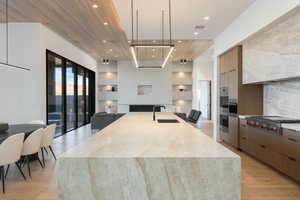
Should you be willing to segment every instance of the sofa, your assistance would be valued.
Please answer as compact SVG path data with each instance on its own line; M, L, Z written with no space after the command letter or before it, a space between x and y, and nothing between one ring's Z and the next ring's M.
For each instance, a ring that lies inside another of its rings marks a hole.
M118 119L125 115L126 114L120 113L113 113L99 112L94 114L91 119L91 129L94 130L101 130Z

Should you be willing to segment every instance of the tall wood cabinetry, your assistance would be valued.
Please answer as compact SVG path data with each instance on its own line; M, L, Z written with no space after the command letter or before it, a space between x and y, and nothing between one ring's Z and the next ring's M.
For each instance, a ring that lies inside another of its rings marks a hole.
M237 46L226 52L219 57L220 65L220 130L221 140L230 145L234 147L239 148L240 143L239 138L239 115L261 115L263 112L263 90L262 85L242 85L242 46Z

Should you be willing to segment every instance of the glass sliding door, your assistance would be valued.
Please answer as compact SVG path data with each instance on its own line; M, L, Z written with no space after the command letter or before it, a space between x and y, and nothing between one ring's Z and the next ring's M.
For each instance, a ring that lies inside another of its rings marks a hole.
M69 131L75 129L77 125L76 122L76 116L77 118L76 111L76 93L75 89L76 81L76 67L72 62L68 61L66 63L66 127L67 131Z
M47 50L47 90L47 124L57 124L56 135L57 136L64 134L69 131L73 130L90 122L91 115L95 112L95 73L53 52Z
M87 70L85 74L86 76L85 75L85 80L86 96L86 123L90 123L90 116L91 118L90 111L90 98L89 91L90 93L89 89L90 90L89 84L90 80L89 75L90 74Z
M77 97L78 115L78 127L79 127L85 124L85 87L84 89L85 83L85 76L84 70L82 67L78 66L77 71Z
M47 118L48 124L54 124L54 122L57 126L56 131L56 135L59 135L63 133L64 127L64 113L63 115L64 107L63 82L63 59L55 55L49 54L47 56L47 103Z

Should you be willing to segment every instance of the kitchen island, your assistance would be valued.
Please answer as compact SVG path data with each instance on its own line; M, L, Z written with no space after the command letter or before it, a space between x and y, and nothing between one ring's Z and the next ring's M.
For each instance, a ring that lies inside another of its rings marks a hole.
M176 119L181 123L160 123L152 120L152 113L128 113L78 146L68 151L59 158L57 173L60 199L67 200L171 200L240 200L240 157L214 141L203 133L173 114L169 113L156 113L156 119Z

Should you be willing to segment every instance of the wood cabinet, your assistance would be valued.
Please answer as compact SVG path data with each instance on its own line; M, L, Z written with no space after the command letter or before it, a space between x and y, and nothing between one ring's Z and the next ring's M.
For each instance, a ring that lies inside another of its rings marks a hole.
M238 119L240 120L239 125L240 123L239 132L239 148L244 151L249 152L249 143L248 141L249 137L248 139L249 135L248 132L247 121L244 119Z
M228 76L228 95L229 99L236 99L234 100L238 99L238 71L235 69L230 70L232 71L226 72L228 73L227 78Z
M228 88L228 99L229 103L237 103L237 113L231 114L236 116L235 119L228 115L229 123L228 128L228 132L221 131L220 134L222 140L228 144L234 147L239 148L240 143L238 120L237 115L261 115L263 112L263 90L262 85L242 85L242 69L243 71L242 62L242 46L238 46L231 49L223 54L219 56L220 70L220 88Z
M229 122L228 135L229 141L227 143L231 144L233 147L238 148L239 146L239 139L238 134L239 126L238 117L236 116L229 116Z
M282 150L285 155L293 158L298 159L300 160L300 133L292 130L287 129L283 129L282 146Z
M282 134L283 135L271 134L262 130L258 128L248 126L245 119L240 119L239 125L239 129L240 149L245 152L249 154L255 158L271 166L294 179L295 180L300 182L300 132L298 132L286 129L283 129Z

